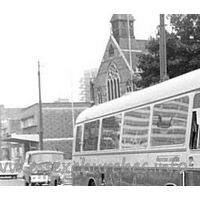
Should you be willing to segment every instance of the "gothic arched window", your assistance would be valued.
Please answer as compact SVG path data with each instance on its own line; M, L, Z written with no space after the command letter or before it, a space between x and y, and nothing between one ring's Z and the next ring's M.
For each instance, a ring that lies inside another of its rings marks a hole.
M132 91L132 85L130 80L129 79L126 83L126 91L127 93Z
M115 65L113 64L111 64L108 70L107 85L108 96L108 100L110 100L120 97L120 78L119 73Z

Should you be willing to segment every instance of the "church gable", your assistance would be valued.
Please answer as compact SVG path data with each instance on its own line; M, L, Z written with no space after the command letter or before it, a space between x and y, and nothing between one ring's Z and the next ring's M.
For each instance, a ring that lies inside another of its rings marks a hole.
M111 36L106 47L105 52L103 57L102 62L107 61L109 61L114 60L112 59L120 56L120 52L113 40Z
M123 95L127 92L134 91L134 85L133 76L137 68L137 60L138 62L137 54L144 53L145 51L145 45L146 41L142 40L136 40L134 34L134 27L133 25L134 19L131 15L121 14L114 14L111 20L112 28L111 34L105 50L103 56L97 75L94 81L94 103L97 104L112 100L112 99L117 98Z
M112 99L120 97L125 92L123 87L122 86L127 79L127 78L131 79L131 74L130 70L128 66L129 65L123 53L115 40L112 35L111 36L108 42L103 56L101 64L98 71L97 76L95 80L95 102L101 103ZM114 91L114 93L111 92Z
M98 73L99 74L106 73L108 70L108 63L115 62L117 65L118 70L121 70L122 68L126 68L128 69L130 74L132 73L128 62L126 58L126 53L121 50L114 37L111 35L106 47L101 63Z
M121 50L116 41L115 42L115 38L111 35L111 36L108 42L102 59L101 64L99 68L95 82L99 82L97 83L99 84L106 81L106 74L108 73L109 67L112 63L115 64L115 65L117 69L121 73L122 69L123 71L125 67L127 72L127 73L131 74L129 66L129 63L128 63L124 54Z

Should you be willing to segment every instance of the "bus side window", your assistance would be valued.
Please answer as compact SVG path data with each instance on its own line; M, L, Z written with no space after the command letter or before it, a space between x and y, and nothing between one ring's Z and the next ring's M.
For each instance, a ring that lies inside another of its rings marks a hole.
M80 152L81 151L81 147L82 143L81 145L82 131L82 126L77 126L76 132L76 136L75 149L76 152Z
M30 155L29 154L28 160L28 164L30 164L32 160L32 156Z
M105 118L102 121L101 137L100 144L100 150L117 149L119 149L120 134L121 130L122 120L122 115L120 114L117 115Z
M197 123L197 115L195 110L192 115L192 123L191 132L190 143L189 145L190 149L197 149L197 145L198 133L199 127Z
M99 129L99 120L95 120L97 121L93 121L91 122L85 123L84 128L83 147L83 151L92 151L97 150L98 139Z

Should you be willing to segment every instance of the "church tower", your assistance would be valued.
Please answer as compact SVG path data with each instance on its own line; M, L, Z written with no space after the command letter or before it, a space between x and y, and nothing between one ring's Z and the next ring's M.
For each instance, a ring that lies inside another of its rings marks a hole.
M112 18L111 18L110 22L112 26L112 33L114 37L118 43L121 48L124 49L128 49L130 48L129 44L132 47L135 40L134 29L134 22L135 20L131 14L113 14Z

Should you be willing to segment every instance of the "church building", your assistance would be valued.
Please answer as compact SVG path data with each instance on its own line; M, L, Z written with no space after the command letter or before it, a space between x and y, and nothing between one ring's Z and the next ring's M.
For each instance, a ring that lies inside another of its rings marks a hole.
M101 63L96 77L92 86L93 88L93 94L91 94L93 102L96 105L100 104L104 102L112 100L121 96L136 89L134 82L138 74L137 65L138 60L137 55L143 53L147 53L145 47L147 43L147 40L136 40L134 33L134 22L135 20L131 14L114 14L110 20L111 26L111 32L110 37L105 50Z

